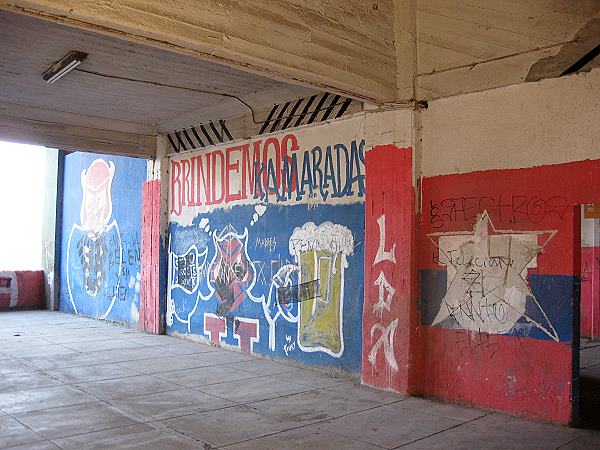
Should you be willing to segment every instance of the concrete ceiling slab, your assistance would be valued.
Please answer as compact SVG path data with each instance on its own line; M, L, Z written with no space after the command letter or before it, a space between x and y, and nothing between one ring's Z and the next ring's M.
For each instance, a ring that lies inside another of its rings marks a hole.
M74 126L147 136L188 125L191 120L202 121L239 115L248 112L248 108L235 98L218 95L222 94L238 96L257 109L315 93L314 89L274 80L194 57L77 28L5 10L0 10L0 114L0 118ZM47 85L40 74L71 50L88 53L87 59L76 69L51 85Z

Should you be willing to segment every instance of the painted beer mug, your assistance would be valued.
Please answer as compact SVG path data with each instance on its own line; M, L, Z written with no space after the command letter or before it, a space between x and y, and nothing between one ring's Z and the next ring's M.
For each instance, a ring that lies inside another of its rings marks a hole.
M310 222L299 228L295 229L289 241L289 249L300 268L300 277L296 300L299 304L298 341L300 349L309 352L321 351L336 357L340 357L344 349L343 324L344 275L347 264L347 256L353 253L354 241L351 231L342 225L325 222L318 226Z

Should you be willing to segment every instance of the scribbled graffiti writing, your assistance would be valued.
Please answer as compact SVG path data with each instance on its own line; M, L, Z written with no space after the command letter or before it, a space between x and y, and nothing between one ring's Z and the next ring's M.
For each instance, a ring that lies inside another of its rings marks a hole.
M546 198L522 195L504 195L500 194L496 196L464 197L447 198L438 202L430 201L429 208L429 221L435 229L441 229L455 222L463 223L472 221L482 212L486 210L491 214L497 216L500 222L518 223L524 221L532 223L539 223L546 219L550 218L562 220L570 205L566 197L558 196Z
M277 245L277 242L275 237L257 237L255 240L255 248L263 248L269 251L269 252L273 252Z

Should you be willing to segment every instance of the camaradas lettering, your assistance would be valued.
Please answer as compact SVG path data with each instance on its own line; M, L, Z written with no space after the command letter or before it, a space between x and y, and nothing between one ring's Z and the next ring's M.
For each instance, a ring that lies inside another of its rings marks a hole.
M221 149L204 152L185 158L173 158L170 169L171 185L170 210L172 215L179 216L185 207L193 207L239 203L266 202L296 202L309 201L334 202L338 199L353 197L363 197L365 191L364 140L312 146L308 149L301 149L295 134L287 134L282 137L271 137Z

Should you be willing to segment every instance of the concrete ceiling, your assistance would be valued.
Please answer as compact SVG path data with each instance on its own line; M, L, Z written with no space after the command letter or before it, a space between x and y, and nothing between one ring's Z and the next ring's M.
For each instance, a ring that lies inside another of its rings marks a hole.
M274 80L187 55L4 10L0 10L0 129L0 139L14 140L23 134L23 141L59 146L74 148L87 143L87 138L68 142L68 134L94 136L93 130L103 130L89 146L96 151L110 151L111 132L119 133L115 141L132 141L135 148L135 137L147 137L200 122L248 113L248 108L236 99L197 91L205 91L239 96L256 110L314 93L314 89ZM51 64L60 59L70 50L86 52L90 56L76 69L50 86L40 76ZM135 149L130 150L116 142L114 152L136 154ZM37 142L44 137L44 129L51 134L47 142ZM31 139L27 138L29 125L31 129ZM149 153L147 148L140 155Z
M560 76L600 45L600 0L418 0L417 5L418 97L429 99L449 96L529 81ZM596 57L577 70L587 71L600 66L600 58Z

